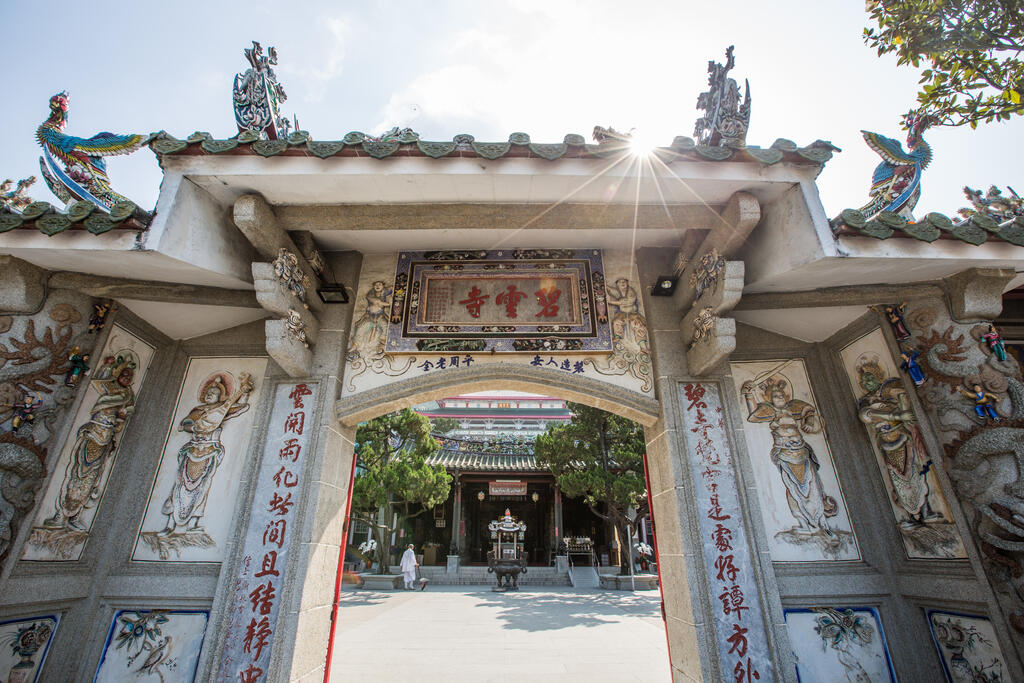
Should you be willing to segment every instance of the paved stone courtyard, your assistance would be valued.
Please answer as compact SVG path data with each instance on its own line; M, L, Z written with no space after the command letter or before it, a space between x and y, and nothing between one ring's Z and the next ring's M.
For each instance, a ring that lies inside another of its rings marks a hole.
M521 683L529 680L662 682L671 680L664 626L661 619L659 591L627 592L564 588L523 588L517 593L495 593L487 586L431 586L425 591L405 592L365 591L348 587L342 594L331 673L333 682L358 680L428 682L479 681Z

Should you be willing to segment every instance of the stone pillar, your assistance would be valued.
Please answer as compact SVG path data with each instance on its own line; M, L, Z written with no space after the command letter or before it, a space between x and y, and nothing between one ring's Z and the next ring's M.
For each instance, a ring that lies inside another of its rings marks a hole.
M447 572L452 573L457 572L460 556L462 544L462 540L459 535L459 530L462 518L461 512L462 490L462 485L459 473L457 470L455 476L455 486L453 491L451 541L454 551L450 546L447 564Z
M322 324L313 356L311 376L300 381L317 385L316 409L306 416L305 431L311 435L298 478L300 486L292 490L294 505L288 520L289 550L277 587L279 608L269 642L270 656L260 681L323 680L337 577L354 452L355 428L342 426L336 421L334 410L352 313L352 304L324 306L321 316ZM218 673L227 644L239 636L230 627L236 588L254 570L247 566L241 542L223 571L213 609L211 624L219 642L207 665L207 676L200 672L199 679L238 680L238 674L225 667ZM329 254L341 282L356 282L361 261L358 253ZM262 501L254 500L247 526L260 523Z
M701 369L708 375L695 381L687 365L687 340L680 335L680 311L670 298L645 296L644 301L654 362L655 389L661 405L661 417L657 424L645 428L651 510L655 520L659 567L673 682L746 680L748 670L752 680L795 680L795 669L778 655L789 648L768 552L758 547L757 519L746 502L749 494L730 442L729 433L736 422L722 390L725 365ZM671 266L671 255L658 250L641 250L637 263L642 283L646 285ZM725 614L718 598L726 581L739 587L750 609L738 624L734 614ZM720 553L712 537L716 524L728 525L732 542L727 552ZM704 470L714 469L714 480L703 477ZM743 657L729 638L743 644ZM702 461L707 456L717 461L713 467ZM670 589L685 585L686 591Z
M554 544L557 552L559 543L564 537L565 531L563 521L563 512L561 492L557 484L553 484L554 498Z

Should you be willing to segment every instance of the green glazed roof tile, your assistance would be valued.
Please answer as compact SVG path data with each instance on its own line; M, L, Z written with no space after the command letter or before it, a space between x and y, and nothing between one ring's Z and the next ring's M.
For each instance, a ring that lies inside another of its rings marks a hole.
M493 160L506 155L511 148L511 143L507 142L503 143L484 143L473 141L471 145L473 149L479 156Z
M454 141L449 142L439 141L422 141L417 141L417 148L427 156L433 158L439 158L451 154L455 149L457 145Z
M85 220L84 225L89 232L96 235L102 234L115 228L118 224L105 214L98 213Z
M251 144L251 148L259 155L266 157L274 156L284 151L289 146L286 140L259 140Z
M998 234L999 237L1008 242L1017 246L1024 246L1024 225L1021 224L1020 218L1016 221L1003 225Z
M867 222L863 227L859 228L860 233L874 238L883 240L890 237L894 234L894 230L876 219L874 219Z
M25 219L20 214L4 212L0 214L0 234L20 227L25 223Z
M39 231L48 236L52 236L66 230L71 227L72 221L68 218L66 214L53 213L49 213L35 220L36 227Z
M970 222L966 222L955 225L950 233L959 240L975 245L980 245L986 241L988 237L988 233L984 230L974 225Z
M391 155L399 149L400 145L399 141L394 139L382 140L373 140L367 139L362 142L362 149L372 157L380 159Z
M529 146L530 151L538 156L548 160L554 160L563 156L567 153L569 147L565 144L541 144L531 143Z
M216 154L236 148L239 144L237 138L222 140L202 140L201 145L202 149L212 154Z
M933 225L928 220L923 220L917 223L911 223L906 225L902 228L903 232L919 240L927 242L933 242L941 236L941 231Z
M332 156L342 150L345 146L344 142L338 141L314 141L310 140L306 142L306 147L313 155L323 159Z

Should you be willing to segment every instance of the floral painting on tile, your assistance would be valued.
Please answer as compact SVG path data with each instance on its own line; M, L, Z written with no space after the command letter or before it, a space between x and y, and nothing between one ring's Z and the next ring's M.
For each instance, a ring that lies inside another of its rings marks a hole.
M194 680L208 618L208 612L191 610L119 610L114 616L93 683L113 683L150 681L162 683L188 683Z
M0 622L0 681L7 683L33 683L37 681L59 620L56 614Z
M250 455L248 450L253 424L253 409L261 395L267 358L191 358L181 388L132 559L138 561L218 562L222 560L242 473ZM207 508L210 499L217 503Z
M731 363L732 373L741 404L740 413L746 420L743 431L758 491L758 496L773 561L859 560L859 551L829 447L825 425L812 392L802 359L784 360Z
M974 683L979 680L988 683L1004 683L1010 680L992 623L986 617L930 609L927 615L933 639L941 657L944 672L951 683Z
M59 456L53 467L53 474L38 507L31 534L22 552L22 559L34 561L64 561L80 559L96 513L102 499L125 430L136 408L137 397L144 381L155 349L120 326L114 325L103 349L87 378L85 393Z
M804 683L832 682L855 683L878 683L896 680L878 613L871 607L814 607L783 610L796 665L798 680Z
M907 555L911 558L967 558L966 551L938 482L934 469L937 463L932 460L904 386L880 329L876 329L842 349L840 354L850 387L857 402L858 417L866 428Z

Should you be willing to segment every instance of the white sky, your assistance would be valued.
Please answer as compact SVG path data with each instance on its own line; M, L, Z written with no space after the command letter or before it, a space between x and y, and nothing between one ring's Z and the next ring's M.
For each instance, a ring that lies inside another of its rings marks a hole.
M351 129L377 134L393 125L410 125L426 140L446 140L463 131L482 141L503 141L514 131L528 132L536 142L558 142L570 131L588 137L595 124L639 131L664 146L676 135L692 135L697 95L705 89L707 60L722 61L727 45L736 44L736 80L750 80L754 108L747 143L767 147L780 136L805 145L821 137L844 149L825 168L818 182L827 215L863 205L877 156L866 147L858 131L863 128L903 140L899 117L915 103L917 73L867 49L860 37L867 18L861 2L631 2L540 0L323 3L257 2L52 2L41 5L0 3L0 48L7 75L7 93L0 115L0 178L39 175L34 130L48 115L47 98L65 88L71 93L69 134L87 137L101 131L120 133L166 130L180 138L200 129L222 138L236 134L231 107L231 78L247 66L242 51L253 38L279 49L278 76L290 97L283 105L316 140L339 139ZM1024 118L970 129L936 129L925 135L935 152L916 214L938 211L950 214L965 203L960 187L1012 186L1024 194L1024 167L1014 163L1024 134ZM153 154L147 150L109 160L114 187L146 208L154 206L161 176ZM40 178L30 194L55 203Z

